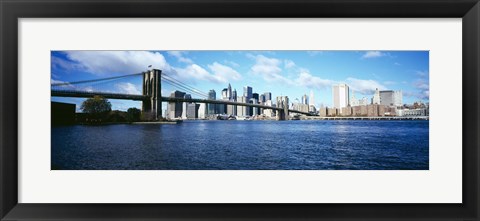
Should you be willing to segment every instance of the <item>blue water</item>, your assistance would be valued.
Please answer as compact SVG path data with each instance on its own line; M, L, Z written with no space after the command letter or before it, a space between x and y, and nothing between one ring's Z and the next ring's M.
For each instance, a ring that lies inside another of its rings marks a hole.
M429 170L429 121L186 121L176 125L139 125L77 126L56 127L52 128L52 169L83 170L258 170L411 170Z

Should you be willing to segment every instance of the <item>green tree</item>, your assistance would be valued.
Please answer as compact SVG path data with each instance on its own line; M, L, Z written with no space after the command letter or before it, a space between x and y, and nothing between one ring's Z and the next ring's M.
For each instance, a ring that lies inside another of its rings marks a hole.
M140 110L136 108L129 108L127 111L127 121L132 122L139 121L141 116L141 110Z
M95 96L92 98L87 99L83 102L80 108L83 112L89 114L90 118L92 118L96 120L100 120L105 119L108 114L111 110L111 103L106 99L100 96Z

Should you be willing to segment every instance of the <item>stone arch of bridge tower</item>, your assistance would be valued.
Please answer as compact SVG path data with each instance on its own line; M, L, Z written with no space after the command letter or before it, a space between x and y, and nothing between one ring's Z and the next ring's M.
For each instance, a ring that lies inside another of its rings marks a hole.
M152 114L156 120L160 119L162 110L161 105L161 70L153 69L143 73L143 88L142 90L143 94L146 98L142 101L142 111L147 114Z

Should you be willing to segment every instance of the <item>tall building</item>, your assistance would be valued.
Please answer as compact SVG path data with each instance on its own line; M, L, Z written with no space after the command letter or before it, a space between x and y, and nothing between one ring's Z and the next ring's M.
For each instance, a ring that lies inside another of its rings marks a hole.
M376 88L374 95L372 99L372 102L370 103L375 104L380 104L380 94L378 88Z
M260 94L259 97L259 102L263 104L264 103L266 102L265 95L264 94Z
M253 98L257 100L258 102L259 100L259 94L257 93L253 93L251 98Z
M248 86L244 86L243 90L244 90L243 95L248 101L251 97L252 99L252 87Z
M302 97L302 101L301 104L309 105L307 104L309 104L308 97L305 93Z
M208 115L212 115L216 113L216 105L214 104L208 104ZM216 94L215 89L214 91L213 89L208 92L208 99L211 100L216 100Z
M380 103L381 105L390 106L401 106L403 105L402 96L402 91L385 90L379 92L380 99Z
M222 99L223 99L226 100L224 99L228 100L229 99L228 96L228 89L226 88L225 87L222 91Z
M198 117L198 110L200 106L200 104L193 103L189 103L187 106L187 110L186 117L188 119L197 119Z
M264 93L265 99L265 101L272 100L272 93L270 92L266 92Z
M343 108L349 106L350 102L349 101L350 96L349 95L349 89L348 85L344 84L337 84L339 85L335 85L332 87L333 101L334 108L336 108L340 110L340 114L342 109Z
M355 97L355 94L353 90L352 91L350 101L350 106L354 107L355 106L359 106L359 102L360 104L359 100Z
M237 101L237 92L235 88L232 93L232 99L233 101Z
M231 100L233 96L232 93L232 89L230 83L228 85L227 92L227 96L226 97L230 100Z
M183 102L169 102L168 104L169 116L167 117L172 118L178 118L182 117ZM186 93L179 91L175 90L177 91L172 92L170 96L170 97L177 98L184 98L184 97Z
M237 105L237 116L250 116L249 109L249 107L245 106L243 106ZM248 103L247 100L245 96L238 96L237 98L237 102L242 103Z

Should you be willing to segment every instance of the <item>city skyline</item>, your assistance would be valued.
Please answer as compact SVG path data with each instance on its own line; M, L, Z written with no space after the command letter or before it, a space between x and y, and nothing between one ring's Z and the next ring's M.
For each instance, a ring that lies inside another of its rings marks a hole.
M253 89L252 93L262 94L270 91L273 101L278 96L288 96L290 101L301 100L303 95L315 94L315 106L333 106L332 93L332 86L341 83L347 84L358 99L365 97L369 99L374 95L375 89L396 91L400 89L403 93L403 103L413 103L417 101L428 102L428 51L314 51L195 51L182 52L136 51L69 51L57 52L53 51L52 56L52 82L73 81L135 73L145 71L150 64L153 68L157 68L170 75L175 75L205 93L213 89L217 94L217 100L221 95L221 91L230 84L229 97L235 89L239 96L243 94L243 88L248 85ZM141 82L119 82L108 90L132 93L141 93ZM122 110L131 107L140 107L139 102L112 100L112 108ZM82 99L66 98L53 98L52 100L64 102L81 103ZM167 96L176 89L171 89L165 83L162 87L162 94Z

